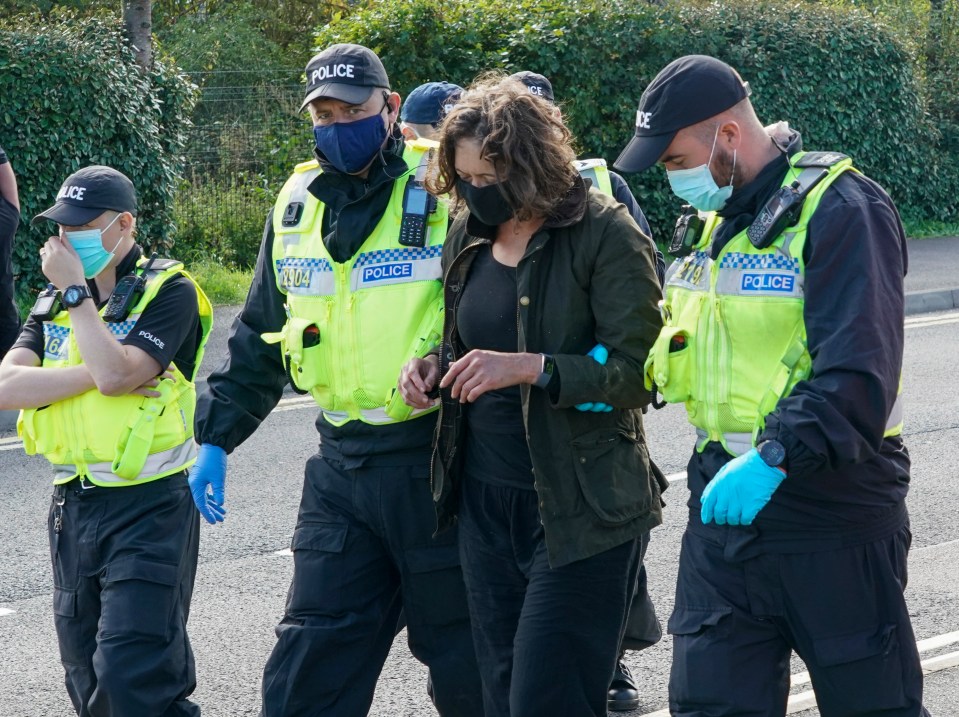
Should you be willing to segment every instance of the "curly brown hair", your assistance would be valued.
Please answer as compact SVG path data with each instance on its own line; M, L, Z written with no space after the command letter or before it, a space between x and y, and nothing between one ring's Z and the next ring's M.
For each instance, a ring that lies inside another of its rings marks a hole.
M437 195L448 194L456 187L455 159L457 143L461 140L475 141L481 146L481 156L492 163L505 198L520 221L537 216L548 217L566 197L577 175L572 163L575 159L571 133L563 123L559 109L544 99L530 93L524 83L500 73L487 73L477 78L442 122L439 135L438 170L427 183L428 189Z

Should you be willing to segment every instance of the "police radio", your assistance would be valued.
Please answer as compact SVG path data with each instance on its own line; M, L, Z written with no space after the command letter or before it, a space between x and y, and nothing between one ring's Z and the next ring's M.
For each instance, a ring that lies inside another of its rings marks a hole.
M426 247L429 233L428 219L430 214L436 211L437 201L434 196L427 192L422 182L412 179L407 182L404 192L403 209L399 239L399 243L405 246L418 247Z
M123 322L144 293L146 281L144 276L151 268L158 255L154 252L144 269L142 275L137 275L136 270L120 279L113 291L102 314L103 320L109 322Z
M31 317L41 322L50 321L54 319L60 311L61 305L59 292L51 282L45 289L40 292L36 301L30 312Z
M699 215L698 211L689 204L682 206L682 214L677 220L667 252L675 258L681 258L690 254L702 235L705 222Z

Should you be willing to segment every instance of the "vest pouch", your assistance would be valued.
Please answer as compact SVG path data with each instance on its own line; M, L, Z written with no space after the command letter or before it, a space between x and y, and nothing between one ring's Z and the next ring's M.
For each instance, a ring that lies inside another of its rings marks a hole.
M18 435L22 440L26 455L33 455L37 454L36 431L34 424L34 419L38 409L26 409L19 412L18 418L16 426Z
M147 462L153 442L159 418L167 406L173 410L175 405L174 394L176 387L172 380L161 380L155 390L162 394L158 397L146 397L139 409L131 413L126 426L119 436L111 469L114 474L126 480L134 480L139 476Z
M650 352L645 365L645 384L650 389L654 382L665 400L669 403L683 403L689 399L693 383L693 353L691 349L691 337L685 330L676 326L667 326L662 329Z
M314 319L304 317L291 317L284 328L285 338L283 344L290 366L289 375L295 386L306 393L329 385L328 365L321 355L322 342L326 339Z

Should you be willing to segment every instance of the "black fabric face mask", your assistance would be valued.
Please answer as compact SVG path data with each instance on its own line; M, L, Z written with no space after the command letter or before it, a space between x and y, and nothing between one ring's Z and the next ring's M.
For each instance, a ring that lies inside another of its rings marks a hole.
M489 226L499 226L513 217L514 211L507 202L504 196L504 188L501 183L492 184L478 188L461 179L456 179L456 186L457 194L464 200L472 215L476 217L480 222Z

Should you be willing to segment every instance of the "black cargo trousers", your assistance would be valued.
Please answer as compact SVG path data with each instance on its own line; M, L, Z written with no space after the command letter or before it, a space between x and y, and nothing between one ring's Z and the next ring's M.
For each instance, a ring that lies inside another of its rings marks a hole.
M411 654L428 667L434 704L441 717L483 717L482 692L473 644L455 528L433 538L436 523L426 458L415 466L352 466L318 455L308 459L298 519L292 541L294 572L283 619L276 629L278 639L264 670L262 717L359 717L368 714L379 675L404 615Z
M198 717L201 709L187 698L195 688L195 664L186 629L198 557L199 521L184 472L148 483L118 487L97 487L77 479L54 488L48 525L54 580L54 618L67 689L76 712L82 717L128 717L142 715L169 717Z

